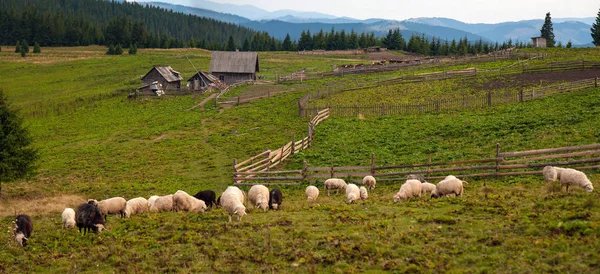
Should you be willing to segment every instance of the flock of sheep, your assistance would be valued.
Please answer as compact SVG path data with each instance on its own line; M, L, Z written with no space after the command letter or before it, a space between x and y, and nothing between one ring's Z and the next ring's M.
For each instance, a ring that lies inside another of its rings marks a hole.
M242 190L235 186L229 186L217 200L215 191L209 190L201 191L192 196L184 191L179 190L174 194L162 196L152 196L148 199L138 197L127 201L120 196L99 201L91 199L86 203L79 205L76 210L67 207L62 213L63 228L71 228L78 227L80 233L83 228L84 236L88 231L99 232L105 229L106 215L111 214L119 214L121 218L127 218L133 215L149 212L203 212L209 207L222 207L228 214L230 223L233 215L237 215L237 220L241 221L242 217L247 214L245 205L246 195ZM402 184L399 190L393 197L394 202L420 197L429 193L432 198L463 196L464 191L464 185L468 183L450 175L435 185L427 182L421 175L408 175L406 182ZM578 186L589 192L593 191L593 185L584 173L575 169L547 166L542 170L545 181L560 181L561 185L565 185L567 193L569 186ZM351 203L357 200L368 200L368 190L375 190L376 180L373 176L365 176L362 181L364 186L359 187L355 184L347 184L343 179L333 178L327 179L324 183L324 188L329 196L331 190L344 190L346 195L346 202ZM269 190L265 185L253 185L248 192L248 201L250 206L265 211L269 209L277 209L281 206L283 197L282 192L278 189ZM23 214L17 216L13 224L13 230L17 245L25 247L33 229L33 222L28 215ZM306 188L307 201L312 202L317 201L319 194L319 189L311 185Z

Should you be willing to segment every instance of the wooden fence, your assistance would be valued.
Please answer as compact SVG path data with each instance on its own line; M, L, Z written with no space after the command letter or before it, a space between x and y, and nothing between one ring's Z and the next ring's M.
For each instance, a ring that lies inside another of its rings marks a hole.
M321 122L329 117L329 109L323 109L309 122L308 129L308 136L307 136L297 141L293 135L292 140L280 148L273 151L267 149L266 151L241 162L237 164L237 159L233 159L234 181L237 185L245 180L260 178L255 176L260 175L264 172L271 172L270 169L275 167L288 157L311 146L314 136L316 126ZM286 172L273 171L274 174L290 174Z
M486 93L434 100L421 103L403 103L399 104L385 103L374 105L354 105L350 106L328 105L331 117L355 117L360 114L366 116L404 115L408 114L431 113L464 109L469 108L481 108L513 103L529 101L557 94L594 87L598 87L598 77L590 79L586 79L567 83L556 84L538 88L533 88L529 90L511 91L490 91ZM301 116L307 117L311 117L316 114L318 110L324 108L319 106L313 107L302 107L299 101L299 112Z
M514 152L500 152L500 146L496 144L496 150L490 158L448 162L433 162L430 154L427 163L408 164L389 166L375 166L375 156L371 154L371 162L369 166L319 167L309 167L305 161L303 167L299 170L246 172L234 171L234 180L240 184L251 185L255 183L240 183L244 181L258 181L262 184L295 185L325 180L329 178L343 178L351 182L361 183L362 178L367 175L375 176L378 182L389 182L404 181L409 174L420 174L427 180L437 180L445 178L448 174L452 174L460 178L483 177L495 177L542 174L543 167L548 165L569 167L581 170L598 169L600 160L600 144L585 145Z

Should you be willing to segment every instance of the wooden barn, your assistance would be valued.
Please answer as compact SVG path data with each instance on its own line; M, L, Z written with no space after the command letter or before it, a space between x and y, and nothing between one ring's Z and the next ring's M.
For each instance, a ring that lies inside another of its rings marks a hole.
M180 75L180 73L174 70L169 66L155 66L144 76L142 78L144 85L150 85L155 82L161 83L163 90L181 89L181 82L183 79Z
M535 48L546 48L547 46L547 42L546 38L542 37L532 37L532 47Z
M203 72L198 72L188 80L188 86L189 86L191 90L200 90L208 88L209 85L213 84L218 85L219 79L215 76L211 74Z
M259 70L258 54L255 52L224 52L214 51L212 54L210 66L210 73L215 76L221 81L229 85L232 84L244 81L252 80L256 80L256 74Z

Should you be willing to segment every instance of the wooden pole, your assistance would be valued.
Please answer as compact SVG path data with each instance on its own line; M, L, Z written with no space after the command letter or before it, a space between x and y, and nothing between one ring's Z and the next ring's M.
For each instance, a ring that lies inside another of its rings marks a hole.
M597 89L598 85L598 77L595 77L595 86Z
M295 134L292 135L291 151L291 155L294 155L295 153Z
M500 154L500 147L499 143L497 143L496 148L496 179L498 179L499 168Z
M427 173L427 177L430 177L431 167L431 153L429 153L428 158Z
M237 163L237 159L235 157L233 160L233 181L235 185L236 181L236 175L235 175L237 171L236 167Z
M375 162L374 153L372 153L371 158L371 175L374 176L375 174Z
M303 180L302 178L303 182L306 178L307 176L307 167L308 169L307 162L305 161L303 161L303 165L302 174L301 173Z
M334 178L334 166L332 162L330 172L330 178Z

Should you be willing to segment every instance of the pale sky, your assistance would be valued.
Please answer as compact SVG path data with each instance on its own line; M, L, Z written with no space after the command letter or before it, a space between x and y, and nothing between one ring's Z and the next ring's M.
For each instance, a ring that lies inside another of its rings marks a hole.
M380 18L398 20L420 17L447 17L469 23L493 23L534 19L543 19L547 11L551 12L552 18L583 17L596 17L600 7L600 0L505 0L501 1L495 0L367 0L209 0L213 2L236 4L242 5L247 4L269 11L288 9L300 11L312 11L339 16L345 16L359 19ZM161 0L165 2L187 4L195 0Z

